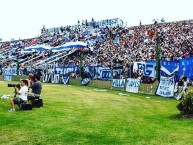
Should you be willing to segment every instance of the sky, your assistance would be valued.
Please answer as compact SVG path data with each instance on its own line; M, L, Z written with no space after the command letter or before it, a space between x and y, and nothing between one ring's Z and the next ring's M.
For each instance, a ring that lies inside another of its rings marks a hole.
M42 27L44 25L48 28L58 27L63 26L77 24L78 19L79 21L86 20L90 21L93 17L95 21L114 18L120 18L130 26L134 26L139 25L140 19L143 24L152 24L154 19L160 19L164 18L166 22L185 20L193 19L193 0L115 0L51 0L0 0L0 38L4 41L9 41L13 39L17 40L18 39L32 38L38 36Z

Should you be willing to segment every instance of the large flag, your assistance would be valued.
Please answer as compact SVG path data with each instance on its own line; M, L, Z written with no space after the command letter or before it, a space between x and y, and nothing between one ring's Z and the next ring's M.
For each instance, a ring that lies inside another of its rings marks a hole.
M177 61L173 61L161 60L161 70L162 72L161 73L163 77L165 74L170 75L174 74L175 72L179 70L179 62Z
M192 57L185 59L181 59L179 63L179 68L178 79L182 76L193 79L193 57Z
M55 52L67 50L74 48L79 49L83 49L87 44L83 42L77 41L75 42L68 42L62 45L61 45L50 49L54 52Z

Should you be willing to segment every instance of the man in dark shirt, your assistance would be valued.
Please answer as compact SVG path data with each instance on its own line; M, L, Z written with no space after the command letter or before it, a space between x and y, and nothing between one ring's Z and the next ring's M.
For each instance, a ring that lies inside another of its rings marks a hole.
M30 89L31 87L32 90L30 94L28 94L28 100L31 101L32 105L34 106L36 100L40 100L39 99L41 93L42 87L42 85L40 81L40 76L38 75L34 75L34 81L29 88Z
M32 93L40 95L41 94L42 86L42 85L40 81L40 76L39 75L35 75L34 78L34 83L32 83L32 84L29 88L33 89L32 90Z

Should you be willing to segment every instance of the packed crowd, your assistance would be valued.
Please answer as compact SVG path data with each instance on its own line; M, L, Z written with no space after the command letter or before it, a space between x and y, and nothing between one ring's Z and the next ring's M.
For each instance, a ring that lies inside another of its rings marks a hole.
M156 51L157 37L159 36L161 39L161 56L163 59L172 60L187 58L193 55L193 20L189 20L176 22L166 23L157 23L150 25L143 25L131 27L127 27L123 22L121 24L114 26L108 26L100 27L96 26L93 18L93 26L87 26L87 21L81 23L77 22L80 27L74 29L70 26L58 28L50 32L44 27L42 30L42 35L38 37L30 39L10 41L11 42L0 42L0 56L3 56L7 58L6 61L11 62L12 60L10 56L16 55L24 49L25 47L37 44L43 44L48 45L54 47L63 44L67 42L76 41L82 41L88 44L88 45L84 50L80 50L66 57L64 61L66 65L78 65L80 62L80 53L83 53L84 57L83 63L85 66L90 65L100 65L109 66L112 60L116 62L123 61L123 70L128 71L129 67L129 63L136 61L156 60ZM33 63L56 54L51 52L47 50L42 52L35 52L31 54L23 54L21 57L25 60L24 58L33 58L35 54L43 56L38 58L35 61L27 63L26 66L28 66ZM58 63L63 62L63 59L56 60Z

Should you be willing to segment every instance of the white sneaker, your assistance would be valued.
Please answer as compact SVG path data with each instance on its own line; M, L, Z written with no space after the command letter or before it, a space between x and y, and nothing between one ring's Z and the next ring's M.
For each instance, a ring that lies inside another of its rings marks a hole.
M15 109L11 109L9 110L7 111L9 112L15 112Z

